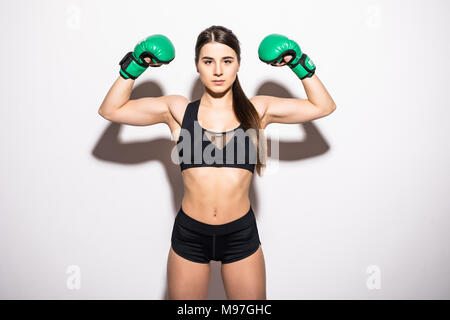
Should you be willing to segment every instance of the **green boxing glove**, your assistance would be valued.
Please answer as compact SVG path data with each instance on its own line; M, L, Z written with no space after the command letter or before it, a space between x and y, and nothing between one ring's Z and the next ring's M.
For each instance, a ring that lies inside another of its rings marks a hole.
M162 64L168 64L175 58L175 49L172 43L166 36L159 34L154 34L139 42L135 47L133 52L128 52L122 59L119 64L121 67L120 76L125 79L135 79L141 75L151 64L147 62L143 58L150 58L153 63L160 63L154 66L158 68Z
M286 63L297 76L302 80L308 77L312 77L315 72L316 67L312 60L305 54L301 50L299 46L295 41L291 40L285 36L278 34L270 34L263 39L260 44L258 50L259 59L264 62L274 66L278 63L284 62L284 57L287 55L291 55L293 59Z

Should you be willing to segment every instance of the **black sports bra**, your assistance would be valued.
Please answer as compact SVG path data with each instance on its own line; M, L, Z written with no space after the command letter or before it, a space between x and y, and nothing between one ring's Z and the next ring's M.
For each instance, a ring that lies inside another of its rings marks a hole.
M216 132L205 129L198 124L198 112L200 103L200 99L189 103L184 114L180 134L177 143L177 147L180 163L181 171L194 167L232 167L245 169L254 172L257 157L255 145L251 138L251 131L257 134L256 130L245 130L241 124L235 129L222 132Z

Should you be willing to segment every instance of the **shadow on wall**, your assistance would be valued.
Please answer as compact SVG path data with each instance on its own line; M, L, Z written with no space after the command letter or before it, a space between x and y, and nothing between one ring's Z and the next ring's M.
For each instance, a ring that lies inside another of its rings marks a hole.
M147 142L121 143L118 136L123 125L111 122L106 128L92 152L93 156L100 160L131 165L151 161L158 161L164 166L172 192L173 212L175 217L181 204L183 196L183 183L179 165L172 162L170 157L171 151L174 146L174 141L164 138L153 139ZM323 154L329 150L329 146L312 121L300 124L305 132L305 140L296 142L279 140L279 161L296 161ZM220 262L211 261L211 280L208 295L208 300L227 299L225 293L221 276ZM145 97L156 97L163 96L163 90L156 82L148 81L137 86L133 90L130 99L137 99ZM262 84L254 95L267 95L285 98L291 98L295 97L284 88L276 83L268 81ZM190 101L200 99L203 93L203 83L197 79L192 90ZM258 199L252 182L249 193L250 200L256 216L258 216ZM162 295L162 299L167 299L167 287ZM271 143L269 138L267 142L269 156Z

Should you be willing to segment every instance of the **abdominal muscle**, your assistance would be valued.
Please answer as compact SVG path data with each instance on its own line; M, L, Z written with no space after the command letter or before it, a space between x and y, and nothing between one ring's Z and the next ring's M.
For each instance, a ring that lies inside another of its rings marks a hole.
M224 224L235 220L241 217L247 213L250 207L250 202L248 195L252 176L251 172L245 169L224 167L195 167L183 170L182 173L185 191L181 206L184 212L189 216L203 223L215 225Z

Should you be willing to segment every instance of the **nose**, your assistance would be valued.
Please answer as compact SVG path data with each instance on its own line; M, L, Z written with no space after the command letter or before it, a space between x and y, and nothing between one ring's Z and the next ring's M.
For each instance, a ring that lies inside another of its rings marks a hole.
M221 68L220 64L216 64L215 66L214 73L217 77L218 76L222 75Z

